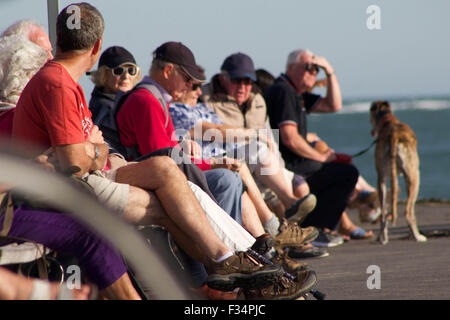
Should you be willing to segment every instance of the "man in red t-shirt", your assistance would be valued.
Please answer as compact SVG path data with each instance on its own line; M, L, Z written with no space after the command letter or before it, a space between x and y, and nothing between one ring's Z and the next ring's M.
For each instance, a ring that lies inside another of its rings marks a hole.
M158 92L158 97L144 88L135 89L118 108L117 113L117 124L122 144L128 148L135 147L139 155L145 155L159 149L171 147L179 147L172 121L168 112L168 105L171 101L179 98L191 87L193 82L199 83L204 82L205 78L196 64L194 56L190 49L179 42L166 42L157 48L154 53L154 58L150 72L150 76L145 76L141 84L153 85ZM213 159L205 159L197 158L193 161L203 170L208 170L217 166ZM194 157L196 150L185 150L190 152Z
M83 74L93 67L100 55L104 26L103 18L96 8L86 3L79 3L78 7L81 19L79 27L69 26L73 12L67 8L62 10L57 19L57 47L55 59L44 66L32 79L23 92L17 105L13 128L13 141L20 142L34 143L39 153L50 147L54 150L55 165L63 172L74 167L80 168L77 174L87 181L93 188L99 199L114 211L118 211L127 220L136 223L156 223L164 226L172 233L179 244L187 246L190 254L195 256L201 261L207 261L210 267L210 283L216 285L218 289L232 286L249 285L256 283L268 285L268 280L281 276L280 266L272 266L256 263L244 252L234 253L219 237L211 226L205 212L192 191L184 175L169 157L155 156L141 162L125 165L115 170L102 170L106 165L108 158L108 146L104 143L101 131L92 123L91 116L82 89L77 82ZM229 264L235 271L233 277L229 277ZM249 236L247 249L255 241Z

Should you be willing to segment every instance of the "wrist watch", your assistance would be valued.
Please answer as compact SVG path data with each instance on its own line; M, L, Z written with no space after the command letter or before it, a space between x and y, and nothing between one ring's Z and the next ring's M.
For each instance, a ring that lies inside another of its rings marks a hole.
M100 154L100 151L98 146L94 144L94 149L95 155L93 159L94 161L99 158Z

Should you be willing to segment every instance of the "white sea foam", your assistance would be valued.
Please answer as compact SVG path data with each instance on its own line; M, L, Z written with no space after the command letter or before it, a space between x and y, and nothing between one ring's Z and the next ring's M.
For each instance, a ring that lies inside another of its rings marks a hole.
M450 109L450 99L416 99L418 100L410 99L390 101L392 107L394 111L403 110L409 110L413 109L434 111L441 110ZM368 111L373 100L361 101L344 102L343 107L340 113L364 113Z

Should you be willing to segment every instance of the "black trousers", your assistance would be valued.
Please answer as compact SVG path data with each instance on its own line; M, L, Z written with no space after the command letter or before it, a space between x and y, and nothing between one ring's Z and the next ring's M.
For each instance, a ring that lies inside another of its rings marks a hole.
M353 164L335 163L323 163L307 159L293 163L286 163L286 167L290 170L305 177L311 191L317 198L317 203L316 207L306 218L302 223L302 227L313 226L320 228L336 229L340 220L342 214L346 207L357 182L359 175L357 168Z

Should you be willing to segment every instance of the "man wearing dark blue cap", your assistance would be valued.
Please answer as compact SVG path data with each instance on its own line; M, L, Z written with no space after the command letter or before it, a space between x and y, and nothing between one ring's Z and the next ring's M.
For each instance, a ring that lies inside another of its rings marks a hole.
M266 106L264 100L261 95L252 93L252 82L256 80L255 68L252 59L248 56L240 52L231 55L225 59L221 67L221 73L213 77L210 84L203 88L203 94L202 98L216 113L226 124L232 126L259 129L264 128L264 124L266 120Z

